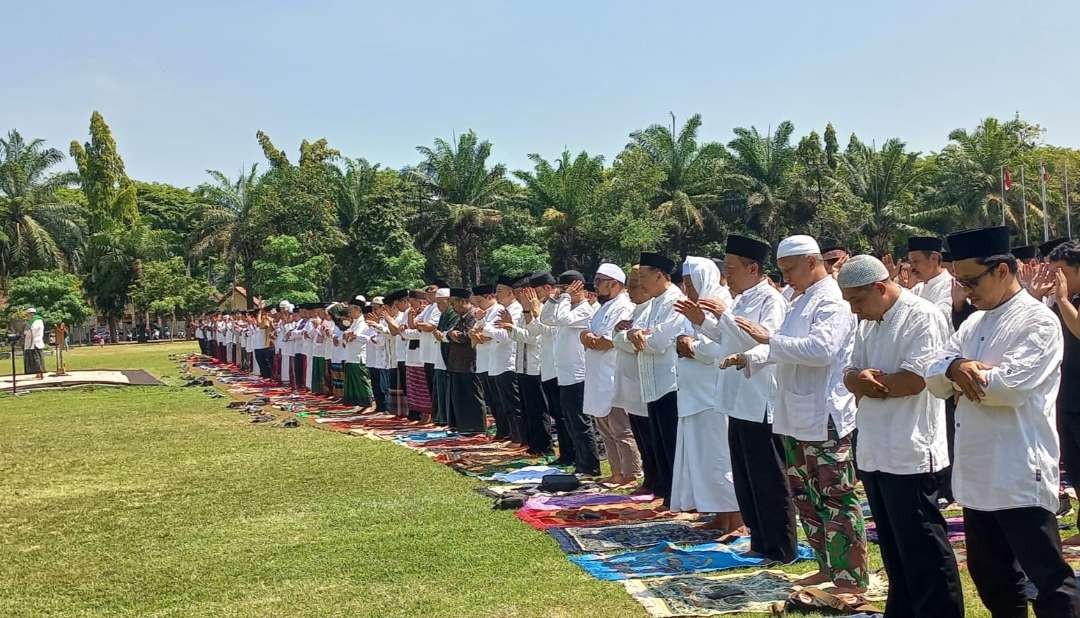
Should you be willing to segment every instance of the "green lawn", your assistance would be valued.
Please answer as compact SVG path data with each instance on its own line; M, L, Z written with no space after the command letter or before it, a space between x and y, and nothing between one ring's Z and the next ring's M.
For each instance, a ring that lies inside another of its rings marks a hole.
M5 499L0 500L0 602L2 615L330 616L644 616L619 584L595 581L569 562L555 543L472 491L476 482L407 449L307 427L290 430L246 423L246 417L224 407L226 400L208 398L199 388L165 387L88 388L0 397L0 471ZM68 368L142 368L177 384L179 371L167 355L196 348L186 343L80 348L66 355ZM965 575L970 616L984 615ZM871 545L873 568L881 567L876 547Z

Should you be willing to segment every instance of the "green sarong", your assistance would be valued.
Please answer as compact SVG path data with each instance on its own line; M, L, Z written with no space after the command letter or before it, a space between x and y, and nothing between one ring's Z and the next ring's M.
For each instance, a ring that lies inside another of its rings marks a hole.
M361 363L345 362L344 402L349 405L369 406L372 402L373 394L369 373L365 364Z
M312 359L312 366L310 390L314 393L320 393L324 392L324 387L327 358L314 356Z

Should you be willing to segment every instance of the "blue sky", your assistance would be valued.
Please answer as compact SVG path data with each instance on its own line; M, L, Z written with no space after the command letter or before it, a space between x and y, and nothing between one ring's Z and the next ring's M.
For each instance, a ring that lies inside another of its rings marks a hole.
M342 153L397 167L417 161L416 146L471 129L494 143L494 158L517 170L527 166L530 151L553 159L565 147L615 157L632 130L698 112L703 115L702 139L729 142L732 127L755 125L762 130L787 118L795 123L797 136L833 121L844 143L853 130L865 141L900 137L916 150L940 150L950 129L973 126L984 116L1011 117L1015 111L1045 127L1048 143L1080 147L1079 39L1068 28L1080 20L1080 1L1054 0L1032 3L999 1L815 2L390 2L200 1L66 2L5 0L0 6L8 50L0 99L0 131L16 128L66 152L71 138L86 139L90 110L101 110L113 130L131 177L191 186L206 180L205 169L219 169L232 176L246 163L263 162L254 132L264 129L294 160L300 139L324 137Z

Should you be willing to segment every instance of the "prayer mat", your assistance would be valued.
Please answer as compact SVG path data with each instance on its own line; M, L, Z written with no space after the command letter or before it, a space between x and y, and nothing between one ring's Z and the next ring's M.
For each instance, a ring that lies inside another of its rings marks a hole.
M445 439L455 435L451 432L443 430L434 430L436 431L416 432L395 438L395 440L403 442L422 443L433 440Z
M516 516L537 530L546 530L551 528L608 526L627 522L661 520L697 520L699 516L685 513L676 513L662 509L662 505L658 501L654 503L587 507L554 511L538 510L523 508L515 512Z
M661 543L648 549L611 555L595 554L571 555L567 557L597 579L612 581L636 578L679 575L765 565L769 562L764 558L746 555L750 545L750 537L739 537L729 544L711 543L681 547L668 543ZM813 550L805 544L800 544L797 549L797 560L813 560Z
M948 539L951 544L965 539L964 526L962 517L950 517L945 519ZM876 525L872 522L867 522L865 527L867 540L876 543L878 542L878 536L876 532Z
M578 489L568 492L546 492L539 489L538 484L533 483L529 484L523 483L481 486L474 489L480 494L492 498L498 498L508 496L521 496L528 497L540 495L573 495L602 492L603 488L591 481L583 481Z
M536 510L552 510L571 509L589 506L654 502L655 498L652 494L639 495L635 496L607 492L581 495L561 496L538 496L526 502L525 507Z
M560 468L543 465L539 466L533 465L529 465L509 472L497 472L493 474L486 480L490 480L503 483L538 483L542 482L542 477L551 474L562 474L565 472Z
M547 531L566 553L597 553L621 551L652 547L662 542L686 545L716 542L724 535L723 531L703 528L687 521L657 521L642 523L589 528L585 527L551 528Z
M792 591L792 580L786 573L776 570L760 570L749 573L714 576L686 576L628 580L622 582L628 593L643 606L649 615L655 618L666 618L678 616L707 616L734 613L770 613L773 606L778 603L782 606Z

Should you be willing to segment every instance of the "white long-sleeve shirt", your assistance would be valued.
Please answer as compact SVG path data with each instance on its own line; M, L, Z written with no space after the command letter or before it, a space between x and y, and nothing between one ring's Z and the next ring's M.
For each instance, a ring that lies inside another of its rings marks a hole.
M347 342L343 341L344 357L345 362L357 364L362 363L366 364L368 343L371 337L370 330L365 321L361 317L352 320L346 332L355 335L355 339Z
M617 353L615 349L603 350L585 349L585 382L583 404L583 413L597 417L605 417L610 413L615 395L615 376ZM593 315L588 326L588 332L608 340L612 339L615 326L632 315L635 306L630 300L627 294L624 292L604 303Z
M433 333L429 332L420 332L419 340L420 342L420 355L424 364L433 364L436 368L445 369L441 356L440 343L435 338ZM442 312L434 302L424 308L417 318L418 321L427 323L433 326L437 325Z
M24 349L45 349L44 336L44 320L36 316L29 323L24 332Z
M559 331L555 324L555 311L559 306L559 300L548 298L540 308L540 315L534 315L529 323L525 325L525 329L530 334L540 337L540 379L545 382L558 378L559 376L555 361L555 333Z
M481 374L486 373L490 375L492 356L494 349L494 339L480 344L475 345L476 353L476 373ZM480 326L481 330L484 334L488 334L486 330L487 325L496 321L502 306L497 303L492 303L492 305L485 310Z
M595 311L591 304L584 300L572 306L569 294L561 294L558 299L552 318L552 325L557 328L553 342L558 382L559 386L568 386L585 381L585 363L584 348L580 341L580 335L588 326Z
M843 437L852 431L855 425L855 400L843 384L843 372L849 366L856 327L856 318L843 298L839 287L833 277L827 276L806 289L804 293L796 298L779 331L771 336L769 344L769 360L777 364L779 396L774 413L774 433L806 441L822 441L828 438L828 422L831 418L839 436Z
M648 416L647 406L642 397L639 372L637 352L627 339L627 331L624 330L614 334L612 338L616 353L615 385L612 406L621 408L629 414L640 416ZM630 317L631 323L637 322L643 313L647 312L651 304L651 299L635 306Z
M645 335L645 348L638 354L639 376L644 402L650 403L677 389L677 355L675 341L679 335L694 333L689 323L683 316L674 310L675 302L685 297L679 288L672 284L660 295L651 300L649 310L642 313L632 326L631 330L639 329L648 331Z
M383 369L390 369L394 367L389 354L392 349L391 337L384 321L378 321L375 326L368 325L366 321L360 320L364 327L364 333L367 339L365 362L368 368Z
M530 330L522 319L515 322L514 326L509 332L510 339L516 344L515 367L515 373L531 376L541 376L542 350L540 330Z
M491 337L488 361L488 375L497 376L507 372L514 372L516 368L517 343L510 338L510 332L496 326L504 310L508 313L514 324L520 324L522 317L522 307L516 300L504 307L500 303L494 306L495 310L485 322L483 329L484 334Z
M769 344L759 344L737 325L734 317L741 317L761 325L771 333L779 332L790 306L788 301L764 279L757 284L738 295L731 306L718 318L708 312L698 329L710 337L722 347L724 357L742 353L748 363L742 371L733 367L721 370L719 392L719 409L733 418L756 422L773 422L773 411L778 394L776 366L768 362Z
M1057 508L1059 445L1055 422L1055 411L1063 349L1063 338L1059 320L1049 308L1026 292L1021 291L994 309L973 313L950 338L928 371L927 384L936 396L944 398L952 395L956 387L945 375L952 362L958 358L979 361L994 368L986 372L985 396L979 403L958 395L952 483L955 497L962 506L985 511L1035 506L1054 512Z
M947 270L942 269L939 274L925 282L920 282L911 290L915 295L931 302L941 311L946 320L950 334L952 330L952 290L954 279Z
M858 433L856 461L860 470L902 474L935 472L949 466L944 401L923 388L920 393L905 397L879 399L864 397L858 402L856 422ZM879 321L861 321L857 329L851 363L856 370L876 369L888 374L906 371L925 378L927 370L950 335L948 324L937 306L903 289L898 299Z

